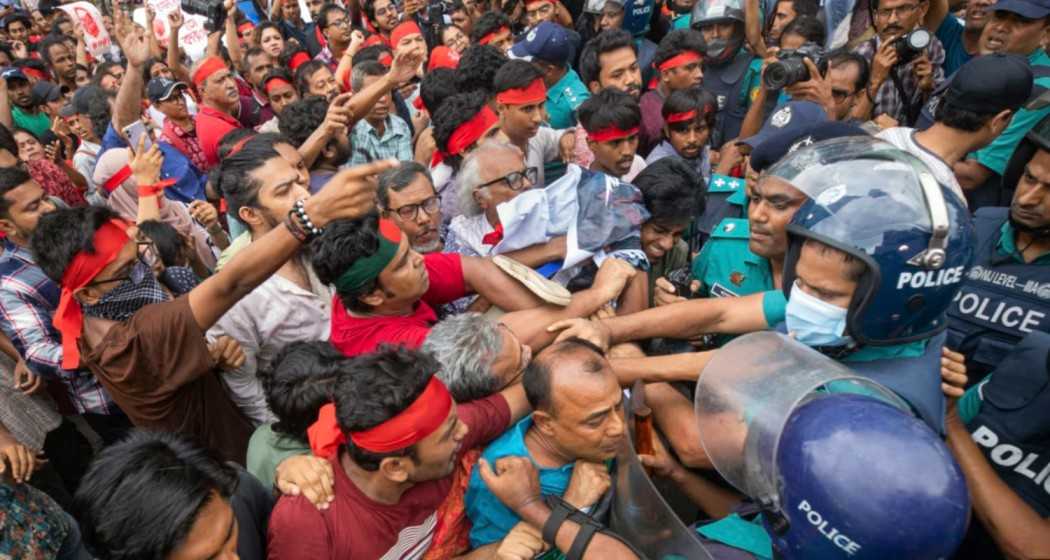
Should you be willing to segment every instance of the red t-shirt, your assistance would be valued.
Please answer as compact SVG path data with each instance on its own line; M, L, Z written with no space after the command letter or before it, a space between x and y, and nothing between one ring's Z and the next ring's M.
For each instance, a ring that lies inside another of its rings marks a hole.
M218 147L223 136L234 129L242 128L240 122L234 117L214 108L201 105L195 118L195 130L202 151L209 168L218 164Z
M422 345L433 323L438 319L432 307L453 301L466 295L466 288L463 276L461 255L453 253L431 253L423 256L430 283L428 289L410 316L354 317L346 310L338 296L334 296L330 341L332 345L349 357L372 352L382 343L399 344L415 349Z
M268 530L268 558L275 560L304 559L314 560L329 559L347 560L404 559L421 557L431 545L437 521L437 510L451 490L453 476L418 484L406 491L397 505L380 504L368 497L349 479L336 456L331 459L335 476L333 501L327 510L319 510L302 496L281 496L271 514ZM492 440L505 431L510 421L510 410L503 396L497 394L481 400L458 405L458 416L470 430L461 445L461 455Z

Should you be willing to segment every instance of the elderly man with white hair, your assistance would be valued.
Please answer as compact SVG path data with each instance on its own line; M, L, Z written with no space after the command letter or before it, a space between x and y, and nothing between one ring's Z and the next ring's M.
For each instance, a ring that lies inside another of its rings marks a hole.
M446 318L433 326L421 349L430 353L443 366L436 375L444 382L457 402L468 402L489 396L518 381L531 360L532 350L520 340L512 330L505 325L478 313L466 313Z

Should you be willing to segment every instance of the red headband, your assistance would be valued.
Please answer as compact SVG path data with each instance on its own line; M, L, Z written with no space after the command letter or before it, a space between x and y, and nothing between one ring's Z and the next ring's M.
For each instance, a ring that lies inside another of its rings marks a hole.
M422 35L422 32L415 21L410 20L400 24L393 29L390 35L390 43L395 49L402 39L414 35Z
M125 165L104 182L103 187L107 194L110 194L126 180L132 175L132 169L127 165Z
M238 33L242 35L253 30L255 26L250 22L245 22L240 24L237 28Z
M380 54L377 60L378 62L388 68L392 66L393 58L390 53L385 52Z
M430 54L430 58L426 70L431 71L437 68L442 68L457 69L460 58L460 55L446 46L439 46L434 48Z
M509 28L504 26L492 31L481 38L478 42L482 45L486 45L494 40L496 36L504 32L510 32Z
M370 46L377 45L383 45L390 46L388 42L382 35L376 33L369 36L362 44L362 49Z
M665 123L673 123L686 122L695 119L697 115L697 111L695 109L686 112L674 113L668 115L665 119Z
M279 77L275 77L267 81L264 85L264 89L268 95L275 89L284 86L294 87L291 83L284 79Z
M228 69L222 59L216 56L211 56L204 60L193 74L192 78L194 85L199 87L206 79L216 72Z
M552 3L551 0L527 0L525 4L527 8L536 4L547 3Z
M27 75L35 78L39 80L47 80L48 78L47 74L44 72L35 68L29 67L22 67L21 69L23 73Z
M453 155L459 155L470 146L483 136L492 126L498 122L498 117L486 104L479 112L470 119L462 124L451 134L447 144L447 153Z
M53 318L53 324L62 337L63 356L61 365L65 369L77 369L81 360L77 343L83 328L83 313L79 302L73 297L73 293L91 282L108 264L112 263L129 240L126 230L130 224L118 219L111 219L96 230L93 237L94 253L82 251L78 252L67 267L61 279L61 293L59 303Z
M639 127L634 127L627 130L622 130L614 126L610 126L610 127L593 132L588 132L587 134L589 139L596 142L603 142L623 139L624 138L638 134L639 130Z
M446 387L436 376L432 376L427 386L411 405L393 417L372 428L350 433L349 438L358 448L375 453L386 453L407 448L430 435L442 425L447 418L453 403L451 396ZM347 440L337 423L335 405L330 403L321 407L317 421L308 428L308 438L314 455L327 458L332 457Z
M496 96L496 102L506 105L521 105L541 102L546 100L547 93L547 89L542 78L537 78L524 88L511 89L500 92Z
M657 66L658 70L664 71L678 67L683 65L702 60L702 57L694 51L685 51L664 61Z
M300 51L296 53L290 58L289 63L289 67L293 72L298 69L298 67L307 62L311 60L309 55L305 52Z
M247 143L257 135L253 133L254 134L249 134L237 141L230 149L226 156L227 158L232 157L244 148Z

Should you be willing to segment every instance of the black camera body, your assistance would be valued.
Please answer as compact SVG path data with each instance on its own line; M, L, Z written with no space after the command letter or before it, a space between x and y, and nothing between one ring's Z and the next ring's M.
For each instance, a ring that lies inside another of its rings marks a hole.
M929 31L923 28L917 28L912 31L895 39L893 45L897 54L897 64L902 66L910 62L926 50L931 41L931 35Z
M786 49L777 53L778 60L769 64L766 68L763 77L763 82L767 89L778 90L796 83L806 81L811 78L808 68L804 62L806 58L811 59L822 75L827 73L828 62L825 50L815 43L810 42L805 44L797 49Z
M182 10L187 13L204 16L207 20L204 27L210 31L223 29L225 22L226 12L224 8L223 0L181 0L180 3Z

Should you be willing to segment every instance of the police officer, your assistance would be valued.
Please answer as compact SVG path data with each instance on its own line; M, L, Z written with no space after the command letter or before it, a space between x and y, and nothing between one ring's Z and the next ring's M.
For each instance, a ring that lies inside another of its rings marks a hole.
M1050 557L1050 441L1050 390L1048 365L1050 357L1050 335L1036 330L1023 338L1005 355L997 368L980 384L969 389L949 411L946 421L948 447L959 463L973 491L973 505L976 515L957 558L968 560L1006 556L1038 558Z
M1015 153L1004 176L1004 184L1015 189L1010 207L986 207L978 210L975 217L977 237L975 266L969 271L949 312L949 330L948 345L964 354L971 381L976 382L1001 363L1015 344L1031 332L1050 332L1050 116L1031 130Z
M711 147L718 149L725 143L737 137L750 104L749 92L759 83L761 72L761 60L751 55L744 47L744 14L741 0L701 0L694 6L691 18L691 27L702 32L707 46L703 66L704 88L712 92L718 100L719 110L715 129L711 134Z

